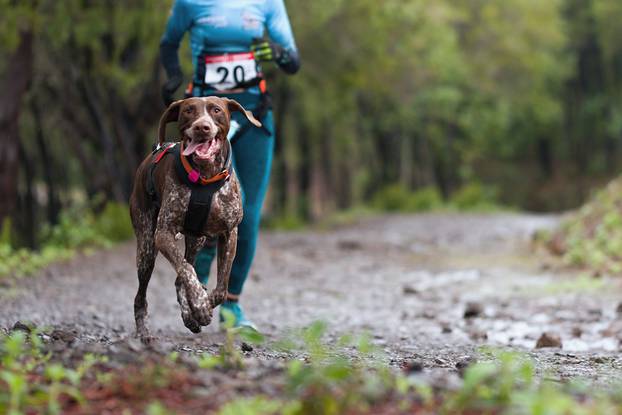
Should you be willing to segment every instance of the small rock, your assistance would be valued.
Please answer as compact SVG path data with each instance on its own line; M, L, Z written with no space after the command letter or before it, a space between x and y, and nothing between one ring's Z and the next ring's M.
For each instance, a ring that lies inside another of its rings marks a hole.
M464 318L468 319L471 318L477 317L482 314L483 310L483 308L481 304L477 302L468 302L465 309L464 314Z
M593 363L600 364L607 363L608 361L608 359L604 357L600 356L595 356L591 358L591 360Z
M358 250L362 249L362 245L359 241L351 240L342 240L337 243L337 245L339 249L349 251Z
M420 293L419 290L414 287L410 285L405 285L402 287L402 291L404 295L416 295Z
M241 350L244 352L249 352L253 351L253 347L249 344L245 342L242 342L241 345Z
M488 336L486 331L474 329L468 330L468 334L471 339L475 341L484 341L488 339Z
M30 333L32 330L32 324L27 324L20 321L18 321L13 325L12 330L15 331L22 331L28 333Z
M50 335L54 340L58 340L62 341L66 343L71 343L75 341L76 339L76 335L71 332L63 330L58 329L54 329Z
M431 320L435 319L437 317L436 313L430 310L426 310L422 312L419 315L420 318Z
M554 333L544 332L537 341L535 348L562 348L562 342L560 336Z
M622 302L620 302L617 307L616 310L616 311L618 315L622 315Z
M477 362L477 359L471 356L467 356L456 362L455 366L458 370L461 376L462 376L468 367Z
M447 361L439 357L437 357L434 359L434 363L441 366L445 366L447 363Z
M144 350L145 348L145 344L148 344L152 342L154 338L149 337L145 337L142 341L138 339L133 338L129 338L127 341L127 345L128 349L134 352L139 352Z
M601 309L591 308L593 309L589 309L588 312L589 315L597 317L601 317L602 315L603 314Z
M578 338L582 337L583 331L581 328L581 327L576 326L572 328L572 333L573 337Z
M424 368L423 364L420 361L414 360L413 361L405 362L403 366L403 370L407 373L411 374L414 373L422 372Z
M442 323L444 324L441 324L441 332L445 334L451 333L452 331L452 329L450 325L446 323Z

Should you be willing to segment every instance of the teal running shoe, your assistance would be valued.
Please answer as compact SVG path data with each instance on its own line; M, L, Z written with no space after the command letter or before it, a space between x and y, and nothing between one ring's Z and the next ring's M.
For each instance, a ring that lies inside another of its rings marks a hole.
M251 321L246 318L245 314L238 301L229 301L227 300L221 304L219 312L220 324L224 323L228 320L227 315L234 317L233 328L238 328L247 327L252 329L258 331L256 325Z

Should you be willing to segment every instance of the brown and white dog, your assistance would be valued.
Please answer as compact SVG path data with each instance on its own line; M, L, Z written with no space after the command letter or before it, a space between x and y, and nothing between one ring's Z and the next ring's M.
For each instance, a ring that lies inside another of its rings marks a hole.
M177 236L184 233L183 225L192 190L180 180L176 172L173 157L164 157L156 166L152 167L152 156L147 156L137 170L130 202L130 213L137 240L137 264L139 285L134 304L134 310L137 334L145 343L151 340L147 324L147 305L146 294L157 254L161 252L175 269L177 276L175 284L183 322L188 329L196 333L211 322L213 309L225 300L232 263L236 253L237 227L242 218L242 209L240 189L235 173L231 170L229 180L213 195L210 212L205 226L198 236L185 235L185 254L176 245ZM231 148L227 141L232 111L240 111L255 127L262 125L236 101L218 97L182 99L171 104L160 119L158 135L160 144L164 141L166 125L177 120L183 146L183 155L192 160L202 177L213 177L224 170ZM217 286L209 295L198 279L193 266L196 255L206 242L206 237L217 237ZM154 203L147 192L147 181L151 174L160 203Z

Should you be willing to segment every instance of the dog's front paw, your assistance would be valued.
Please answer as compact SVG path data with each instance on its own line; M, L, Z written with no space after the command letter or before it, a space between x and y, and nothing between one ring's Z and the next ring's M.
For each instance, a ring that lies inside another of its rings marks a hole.
M210 293L209 298L209 302L211 307L214 308L221 304L225 301L226 295L226 291L224 290L219 290L215 289Z
M188 313L182 311L182 319L184 323L184 324L191 332L196 334L201 332L201 324L196 320L192 314Z
M193 316L196 320L201 326L206 326L210 324L212 319L212 313L213 309L211 307L207 307L203 306L203 307L196 308L192 310Z

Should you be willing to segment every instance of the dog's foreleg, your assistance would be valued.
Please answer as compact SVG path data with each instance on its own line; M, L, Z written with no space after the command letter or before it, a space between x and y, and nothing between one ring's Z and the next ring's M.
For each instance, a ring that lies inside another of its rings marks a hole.
M185 289L182 279L178 276L175 282L178 303L180 306L181 313L184 324L188 329L194 333L198 333L201 332L201 326L194 317L187 299L187 295Z
M212 308L222 304L226 297L232 264L236 254L238 230L236 226L230 233L220 235L218 239L217 275L217 284L215 288L210 294L210 303Z
M193 332L197 332L197 324L203 326L208 325L211 321L212 308L207 295L203 287L198 280L193 266L187 262L175 243L175 233L171 231L166 230L166 227L161 227L159 222L155 238L156 247L169 261L174 268L177 274L176 284L178 299L181 308L182 316L185 325Z
M185 260L190 264L194 266L195 259L198 253L205 244L207 239L206 237L199 237L185 236Z
M141 232L137 232L137 252L136 261L139 287L134 302L134 310L137 336L140 337L143 342L148 343L152 340L147 324L148 314L148 305L146 296L148 285L153 271L157 253L155 247L153 231L149 229L145 229ZM150 218L145 218L146 221Z

